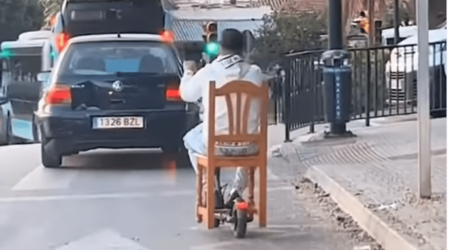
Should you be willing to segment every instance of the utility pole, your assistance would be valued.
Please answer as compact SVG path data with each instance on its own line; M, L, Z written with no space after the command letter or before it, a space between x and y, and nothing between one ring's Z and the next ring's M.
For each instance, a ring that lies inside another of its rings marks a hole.
M418 61L417 84L418 117L418 144L419 179L419 194L420 198L431 198L431 142L430 109L430 100L429 57L429 38L428 1L422 0L416 0L416 15L418 31Z
M394 27L395 31L394 44L398 44L399 42L399 36L400 38L399 29L399 25L400 21L399 14L399 0L395 0L394 7Z

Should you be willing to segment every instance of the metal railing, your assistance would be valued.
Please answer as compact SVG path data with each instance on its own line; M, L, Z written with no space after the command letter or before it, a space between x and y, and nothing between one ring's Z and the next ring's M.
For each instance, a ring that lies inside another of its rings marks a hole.
M366 126L370 126L370 118L411 114L416 112L417 104L417 70L418 64L417 45L396 46L350 49L352 70L352 87L351 120L364 119ZM290 141L290 131L309 126L310 132L314 132L315 124L326 122L323 104L323 68L320 58L324 51L309 51L286 55L283 62L284 76L279 75L273 85L277 92L273 92L272 101L276 107L273 111L278 122L282 122L286 124L285 140ZM432 115L444 113L446 109L446 42L430 43L430 111Z

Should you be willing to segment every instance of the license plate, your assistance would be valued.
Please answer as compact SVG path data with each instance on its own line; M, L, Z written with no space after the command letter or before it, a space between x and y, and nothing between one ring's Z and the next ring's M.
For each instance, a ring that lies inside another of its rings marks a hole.
M143 128L144 126L144 121L143 117L97 117L93 118L93 128L96 129L111 129L130 128Z

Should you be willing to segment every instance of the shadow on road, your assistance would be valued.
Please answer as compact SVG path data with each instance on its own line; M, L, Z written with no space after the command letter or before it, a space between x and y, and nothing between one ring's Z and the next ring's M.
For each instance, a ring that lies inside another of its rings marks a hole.
M190 165L188 157L186 153L170 154L165 154L158 150L97 150L95 151L87 152L76 155L64 157L62 169L69 168L69 169L98 170L143 170L162 169L169 170L171 169L190 168Z

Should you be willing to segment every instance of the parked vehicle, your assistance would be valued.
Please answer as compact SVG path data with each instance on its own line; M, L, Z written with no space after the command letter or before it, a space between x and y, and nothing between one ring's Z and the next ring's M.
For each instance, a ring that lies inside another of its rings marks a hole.
M396 45L395 42L395 28L391 28L387 29L383 29L382 32L382 44L383 46ZM399 28L399 42L400 42L408 38L417 34L417 26L402 26L400 27Z
M386 65L386 81L389 93L387 103L391 105L415 104L417 97L417 79L418 59L417 46L418 36L416 35L401 41L396 48L392 50L389 60ZM436 30L430 30L429 35L430 50L429 55L430 83L430 89L431 113L441 112L446 110L446 56L447 29L438 29Z

